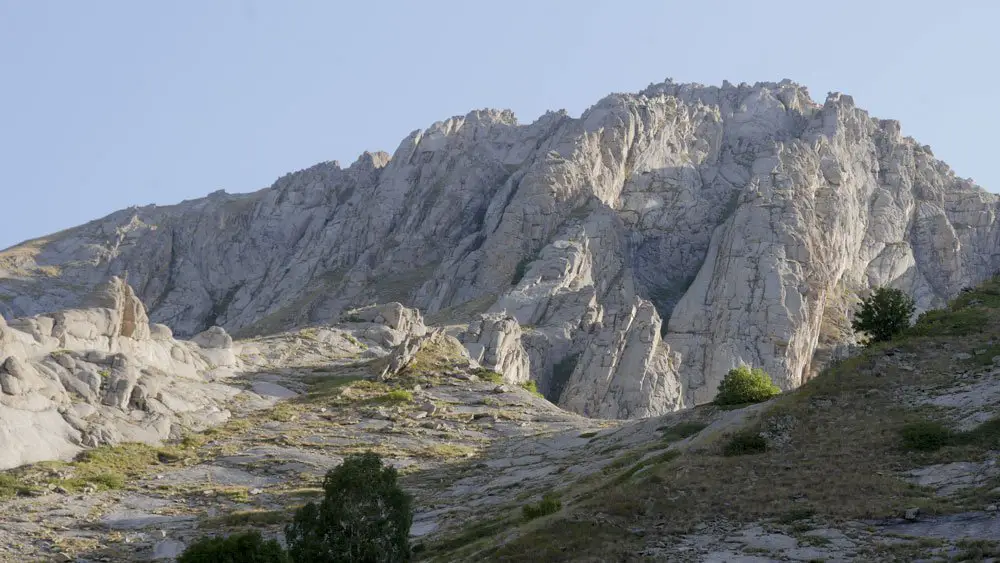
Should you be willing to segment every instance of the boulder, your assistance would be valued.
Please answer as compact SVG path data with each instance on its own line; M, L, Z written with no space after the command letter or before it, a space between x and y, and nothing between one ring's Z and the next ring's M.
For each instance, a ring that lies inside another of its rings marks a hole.
M12 395L20 395L41 389L45 386L34 367L15 356L9 356L0 367L0 387L5 394Z
M348 319L371 323L380 324L409 335L422 336L428 332L419 310L406 307L397 302L378 305L372 305L353 310L346 314Z
M530 359L521 342L522 333L520 325L515 317L501 314L483 314L477 319L469 323L468 327L458 337L468 351L471 358L486 368L503 374L505 381L516 383L528 381L530 374Z
M390 354L386 360L386 364L380 374L380 379L386 379L397 374L409 364L414 358L427 339L427 337L421 336L410 336L392 350Z
M200 333L192 338L191 342L198 345L201 349L197 352L204 358L206 362L216 367L228 367L236 364L236 358L233 348L233 338L222 328L216 326Z
M192 342L205 349L230 349L233 345L233 340L223 327L214 326L198 334L191 339Z
M100 391L102 378L98 373L90 370L81 370L74 373L67 371L59 373L60 380L66 390L76 394L85 401L90 402L95 401Z
M138 380L138 373L132 361L126 356L118 355L114 359L104 387L104 393L102 404L118 408L122 410L128 410L134 388Z
M152 324L150 327L150 338L157 341L169 341L173 339L173 332L169 327L163 324Z

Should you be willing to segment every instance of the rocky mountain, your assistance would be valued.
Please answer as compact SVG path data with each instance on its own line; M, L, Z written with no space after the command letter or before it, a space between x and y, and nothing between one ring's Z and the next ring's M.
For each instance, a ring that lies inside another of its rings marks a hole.
M271 188L247 195L215 194L173 206L132 208L51 236L27 242L0 253L0 312L9 319L80 306L84 296L112 276L126 276L154 320L187 337L219 325L237 336L264 335L297 326L328 323L352 307L395 301L421 309L434 324L451 325L472 354L516 379L532 378L549 399L574 412L600 418L647 417L710 401L724 372L741 362L765 368L785 390L799 386L839 345L850 342L847 319L858 294L887 283L915 295L920 310L934 307L1000 268L996 196L957 176L926 147L901 134L898 122L872 118L846 95L830 94L822 105L813 102L805 88L789 81L716 87L666 82L637 93L609 95L577 118L556 111L522 126L509 111L484 110L438 122L405 138L393 155L368 152L346 169L331 161L280 178Z

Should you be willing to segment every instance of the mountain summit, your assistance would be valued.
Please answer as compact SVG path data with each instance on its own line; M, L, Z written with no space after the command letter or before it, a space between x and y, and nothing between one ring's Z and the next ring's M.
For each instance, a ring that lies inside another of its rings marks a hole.
M0 312L10 319L75 307L112 276L126 278L155 321L186 337L218 325L239 336L264 335L298 326L331 322L352 307L396 301L422 310L431 324L450 326L472 353L536 381L539 389L559 406L591 417L630 418L657 415L711 400L724 373L742 363L766 369L783 389L796 388L851 339L848 316L858 297L874 286L893 285L914 296L920 311L936 306L1000 269L997 197L956 175L925 146L901 135L899 122L872 118L846 95L831 93L822 105L814 103L803 86L785 82L711 86L663 82L638 93L609 95L577 118L553 111L524 126L508 111L484 110L438 122L405 138L393 155L367 152L347 169L332 161L281 177L270 188L246 195L215 194L176 205L134 208L0 252Z

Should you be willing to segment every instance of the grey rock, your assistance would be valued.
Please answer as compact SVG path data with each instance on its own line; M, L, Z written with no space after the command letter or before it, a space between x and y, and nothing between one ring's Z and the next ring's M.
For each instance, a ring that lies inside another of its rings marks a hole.
M391 330L384 333L382 344L386 346L397 346L405 336L422 336L426 334L427 330L422 317L418 310L406 307L396 301L380 305L372 305L348 311L345 316L349 321L372 323L383 325Z
M408 336L399 345L395 347L385 361L385 365L379 375L380 379L386 379L397 374L402 370L413 360L417 353L427 340L424 336Z
M43 387L38 374L34 367L15 356L9 356L0 367L0 385L4 393L11 395L18 395L32 391Z
M159 341L168 341L173 339L173 332L168 326L161 324L150 324L150 338Z
M471 358L484 367L502 374L505 380L512 383L521 383L529 380L531 372L529 356L522 343L522 331L516 318L499 314L485 314L470 323L465 331L458 336L468 351Z
M182 542L175 540L165 540L159 542L154 546L152 560L174 560L182 554L186 547Z
M116 360L116 364L110 373L105 388L105 392L102 402L105 405L117 407L123 410L127 410L131 399L133 390L138 380L138 374L136 370L124 356L119 356Z
M1000 537L1000 519L994 514L979 512L970 512L929 518L916 521L909 521L885 528L881 531L887 534L896 534L917 537L928 537L955 540L985 540L994 541Z
M233 340L223 327L214 326L194 336L191 341L205 349L228 349L233 347Z
M97 373L91 370L82 370L75 373L68 371L59 373L59 377L60 381L67 391L75 393L89 402L93 400L100 391L101 383L101 376Z
M22 395L22 388L19 380L9 373L4 372L0 372L0 389L5 393L9 395Z
M299 394L280 385L268 382L258 381L252 384L251 388L253 392L261 396L272 397L280 399L284 399L294 397Z

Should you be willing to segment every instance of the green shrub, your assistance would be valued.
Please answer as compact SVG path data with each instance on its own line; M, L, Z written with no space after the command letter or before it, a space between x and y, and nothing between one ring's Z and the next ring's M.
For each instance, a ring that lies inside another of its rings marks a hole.
M412 520L411 497L397 485L397 471L390 466L384 466L379 456L373 453L348 456L342 465L328 472L324 480L325 498L318 504L310 502L297 511L292 522L285 530L291 557L297 563L325 563L331 561L386 563L409 561L411 554L408 538Z
M0 499L19 495L30 491L32 488L21 482L21 480L13 475L9 474L0 474Z
M755 403L767 400L781 393L780 389L772 381L769 375L760 368L751 369L746 366L740 366L729 371L720 384L718 394L715 400L716 405L733 405Z
M413 398L412 392L400 389L395 389L378 398L379 402L397 403L412 402Z
M522 507L523 515L525 520L530 520L558 512L562 507L561 501L557 495L553 493L545 493L541 501L535 504L529 504Z
M899 289L884 287L879 287L874 290L870 296L863 301L861 307L855 314L851 327L858 332L863 332L867 334L866 344L888 341L910 327L910 319L915 310L915 301Z
M250 532L222 538L202 538L187 548L178 559L177 563L292 563L288 555L275 540L264 541L259 532Z
M544 396L538 390L536 382L532 380L530 380L523 383L519 384L522 388L539 397L544 398Z
M815 514L815 510L804 507L802 508L794 508L777 517L777 523L788 525L803 520L811 519Z
M972 308L948 309L939 309L926 311L919 316L913 326L908 329L907 335L918 336L964 336L984 333L990 330L989 313L981 308L970 307Z
M767 443L763 436L756 432L746 430L733 435L725 446L723 452L725 456L747 455L763 453L767 450Z
M481 367L473 370L472 374L485 381L498 384L503 383L503 375L495 371Z
M908 424L902 428L900 432L903 444L906 449L921 451L933 451L951 443L956 439L955 434L941 423L930 421L922 421Z

